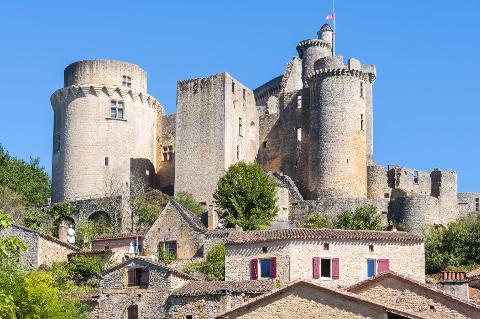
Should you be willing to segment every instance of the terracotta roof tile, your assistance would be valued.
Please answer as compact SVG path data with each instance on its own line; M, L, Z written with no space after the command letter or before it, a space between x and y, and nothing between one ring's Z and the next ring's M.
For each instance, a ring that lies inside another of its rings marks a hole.
M475 304L480 304L480 289L473 287L469 287L469 296L470 302L477 303Z
M480 267L468 273L467 274L467 278L471 278L480 276Z
M304 240L327 239L352 240L380 240L402 242L423 242L423 238L421 236L406 232L392 231L373 231L359 230L321 229L294 228L290 229L269 230L261 231L239 231L231 232L226 243L233 244L238 244L275 241L284 240Z
M115 233L113 234L108 234L95 237L90 241L94 241L97 240L114 239L131 238L140 237L144 238L144 233Z
M247 293L263 293L268 292L274 289L273 281L269 280L247 280L243 281L194 281L187 283L173 292L173 295L180 296L192 296L218 294L222 294L226 292Z

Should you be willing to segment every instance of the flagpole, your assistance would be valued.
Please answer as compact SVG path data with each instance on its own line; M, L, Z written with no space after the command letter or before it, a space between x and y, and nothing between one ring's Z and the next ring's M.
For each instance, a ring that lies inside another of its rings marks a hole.
M335 56L335 47L336 29L336 22L335 5L335 0L332 0L332 4L333 18L333 26L332 47L332 55Z

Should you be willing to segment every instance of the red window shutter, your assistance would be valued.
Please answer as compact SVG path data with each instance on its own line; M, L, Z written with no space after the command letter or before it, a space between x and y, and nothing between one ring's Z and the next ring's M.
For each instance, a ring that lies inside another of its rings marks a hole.
M135 268L129 268L127 271L127 280L128 286L134 286L136 281L135 278Z
M319 279L320 277L320 261L319 257L313 257L313 279Z
M141 281L141 285L144 286L148 286L149 284L149 269L145 268L142 269Z
M377 267L378 273L380 273L385 272L389 270L389 260L387 259L378 259L378 263Z
M339 258L333 258L332 261L332 279L339 279Z
M270 260L270 277L272 278L276 278L276 257L271 257Z
M258 279L258 260L256 259L252 259L251 262L251 279L254 280Z

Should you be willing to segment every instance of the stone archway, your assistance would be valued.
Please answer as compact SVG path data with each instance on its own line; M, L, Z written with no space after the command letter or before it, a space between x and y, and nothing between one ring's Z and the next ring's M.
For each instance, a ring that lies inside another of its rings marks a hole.
M88 221L101 222L102 222L109 225L112 223L110 215L106 212L102 210L98 210L94 212L88 217Z

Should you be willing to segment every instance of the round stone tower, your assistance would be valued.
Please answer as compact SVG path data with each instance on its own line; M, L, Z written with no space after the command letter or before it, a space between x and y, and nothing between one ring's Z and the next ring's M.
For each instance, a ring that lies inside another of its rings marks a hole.
M64 72L64 87L52 94L51 101L54 113L53 151L52 168L52 201L56 202L98 198L109 196L128 195L135 177L151 183L155 174L154 169L156 158L157 117L163 110L159 102L147 94L147 73L135 64L108 60L90 60L76 62L68 66Z
M342 56L328 56L315 61L313 70L307 78L310 94L310 113L308 129L310 143L309 156L310 169L307 178L307 185L312 197L328 196L354 198L367 198L367 148L366 139L367 125L366 121L367 103L365 97L365 89L367 85L372 83L375 76L362 70L362 66L358 60L350 59L348 65L344 65Z
M296 48L302 61L302 78L306 88L308 84L307 78L308 74L314 71L314 63L321 58L329 56L332 56L333 38L333 31L328 24L324 24L318 33L318 39L310 39L302 41L298 44Z

